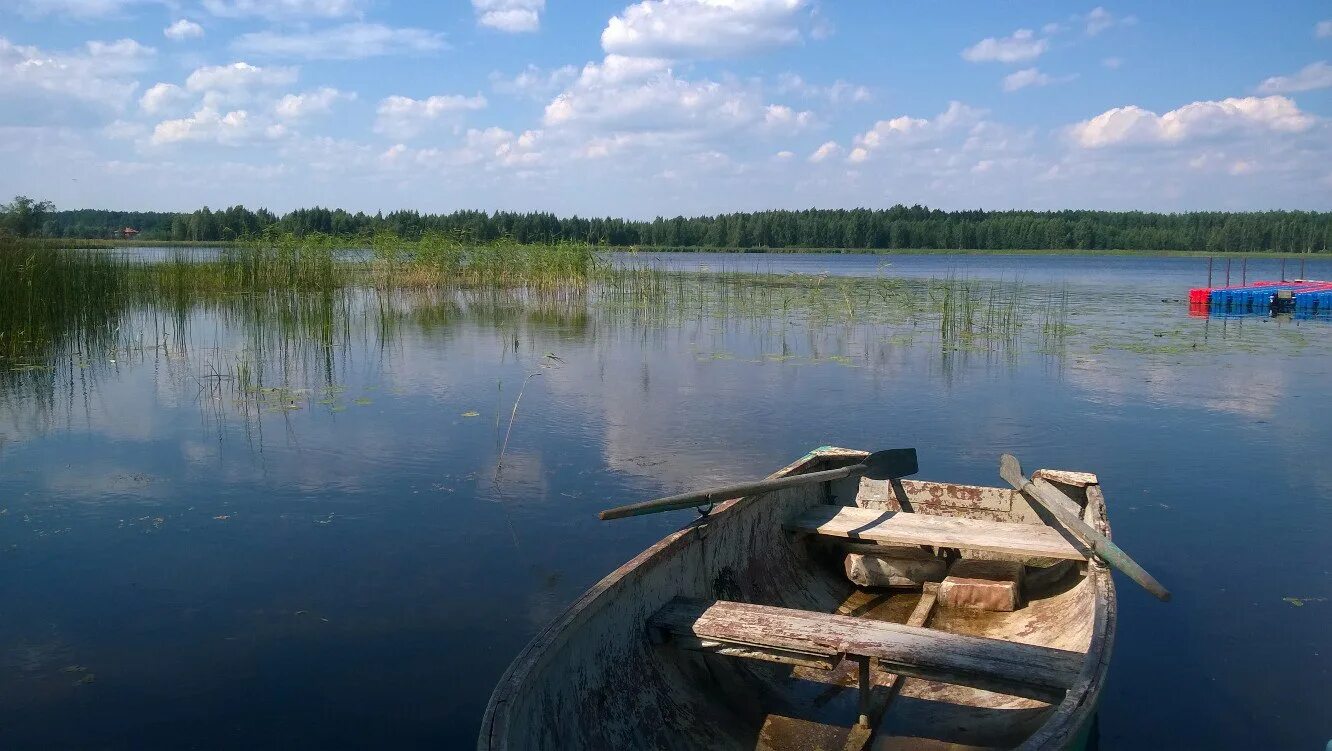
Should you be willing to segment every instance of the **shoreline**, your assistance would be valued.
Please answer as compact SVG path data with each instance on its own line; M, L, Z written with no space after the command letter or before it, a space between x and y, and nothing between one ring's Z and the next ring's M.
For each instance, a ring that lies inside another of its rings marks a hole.
M901 248L895 249L851 248L722 248L666 246L597 246L597 250L646 255L655 253L735 255L739 256L772 255L856 255L889 256L938 255L967 256L1030 256L1097 257L1110 256L1143 257L1313 259L1332 258L1332 253L1313 252L1239 251L1108 249L1102 250L1052 249L975 249ZM219 248L239 246L245 244L233 241L117 240L72 239L63 243L56 238L35 239L34 244L71 249L182 248L198 247Z
M1111 249L1103 250L1049 249L857 249L831 248L744 249L657 247L615 247L606 250L643 254L658 253L738 255L860 255L883 256L940 255L969 256L1041 256L1086 257L1117 256L1214 258L1254 258L1299 259L1332 258L1332 253L1314 252L1238 251L1154 250Z

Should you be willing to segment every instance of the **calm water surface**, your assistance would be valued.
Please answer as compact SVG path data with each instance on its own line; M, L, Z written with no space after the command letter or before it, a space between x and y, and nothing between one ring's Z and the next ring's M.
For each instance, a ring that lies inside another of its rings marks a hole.
M0 389L0 748L263 748L472 747L492 684L532 634L599 578L688 519L677 513L602 524L596 509L684 489L760 476L819 445L920 448L921 478L997 485L997 455L1014 451L1026 466L1095 470L1104 485L1116 539L1176 594L1164 605L1120 579L1120 629L1100 720L1102 748L1322 748L1332 735L1329 719L1332 495L1331 327L1318 321L1192 319L1178 300L1206 279L1206 259L1018 256L702 256L651 257L684 268L1018 280L1027 299L1069 299L1068 333L1056 343L1040 339L1038 311L1008 345L944 346L931 322L811 318L788 310L655 314L580 300L543 304L490 295L343 295L298 311L287 328L227 305L136 311L120 322L124 343L107 354L75 353L54 369L14 373ZM1278 274L1271 262L1248 264L1249 279ZM1332 277L1326 262L1306 274Z

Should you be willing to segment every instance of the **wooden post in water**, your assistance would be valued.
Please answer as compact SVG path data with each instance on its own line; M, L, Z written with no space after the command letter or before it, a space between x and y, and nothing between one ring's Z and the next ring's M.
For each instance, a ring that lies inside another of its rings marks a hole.
M1226 269L1225 284L1226 288L1230 286L1230 281L1231 259L1227 257Z
M1305 260L1302 255L1300 262L1300 272L1299 279L1306 279L1305 272Z
M1283 258L1281 259L1280 274L1280 281L1286 281L1285 266L1285 259Z
M1247 286L1247 256L1242 258L1242 277L1241 286Z
M1213 257L1209 255L1208 262L1207 282L1207 286L1209 289L1212 287L1213 279Z

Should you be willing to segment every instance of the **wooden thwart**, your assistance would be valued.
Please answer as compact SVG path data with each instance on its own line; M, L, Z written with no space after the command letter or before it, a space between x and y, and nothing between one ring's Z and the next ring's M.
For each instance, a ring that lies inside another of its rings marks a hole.
M896 545L926 545L1036 557L1087 560L1087 548L1079 541L1043 525L1000 522L902 512L891 512L853 507L819 505L786 523L785 528L792 531Z
M1076 679L1084 658L1080 653L979 637L967 636L876 620L727 601L706 601L677 598L650 618L648 626L663 638L686 637L680 646L690 648L699 640L748 648L728 651L732 656L771 659L763 655L768 651L786 655L805 655L810 662L846 658L866 662L874 659L882 668L898 674L966 686L1056 703Z

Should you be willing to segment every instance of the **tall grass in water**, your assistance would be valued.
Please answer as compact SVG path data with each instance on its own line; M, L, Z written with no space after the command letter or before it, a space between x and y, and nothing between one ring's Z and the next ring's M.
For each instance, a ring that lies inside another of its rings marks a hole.
M1069 295L1066 287L1061 287L1058 294L1051 293L1047 295L1041 318L1042 349L1051 354L1060 354L1067 345L1067 341L1072 329L1068 322L1069 318Z
M299 237L271 232L246 239L230 247L204 252L176 251L165 262L137 264L141 283L166 296L209 296L240 293L325 291L353 286L367 286L384 290L453 287L478 287L500 289L523 289L547 293L559 290L583 289L598 278L603 265L592 246L574 244L526 245L508 241L483 244L470 243L451 235L427 234L417 242L382 233L351 242L318 233Z
M532 245L506 240L482 244L470 243L456 236L428 232L419 241L405 244L395 239L372 238L371 246L376 267L377 286L399 287L454 285L471 287L516 288L545 291L583 287L601 277L606 266L592 247L585 244L563 243Z
M944 350L961 349L1007 350L1015 343L1022 330L1024 318L1028 317L1026 296L1030 292L1019 282L991 282L954 278L931 282L930 298L939 321L939 339Z
M130 263L115 256L94 252L50 248L9 239L0 239L0 371L13 371L27 367L43 366L51 352L59 351L90 353L106 347L116 332L106 324L118 320L128 303L129 287L126 271Z
M363 265L353 262L339 240L316 234L301 238L272 232L214 251L175 250L161 263L141 263L134 269L138 284L150 292L171 298L211 297L221 294L254 293L280 290L301 292L330 290L358 283L364 275Z
M136 258L112 251L84 250L0 237L0 373L12 381L14 374L49 367L54 358L70 355L89 361L116 349L118 337L138 335L120 331L126 312L152 305L182 313L196 306L240 296L322 293L372 285L389 289L456 287L462 285L489 287L528 287L546 294L562 287L584 289L595 274L597 261L591 248L575 246L476 246L430 237L417 244L374 238L369 250L347 249L340 241L317 235L298 239L289 235L267 234L233 246L214 250L176 250L163 260Z
M701 274L637 265L612 265L591 246L570 244L524 245L506 241L480 246L457 236L430 234L413 243L389 236L366 237L354 247L329 237L265 234L227 248L169 252L164 259L131 258L116 253L29 246L10 241L0 245L0 372L43 367L60 354L105 352L139 337L128 314L156 310L180 323L196 311L212 309L253 321L252 341L301 339L323 361L325 380L332 381L330 353L345 345L347 330L339 313L362 295L380 309L380 324L408 311L418 326L444 325L457 311L502 322L534 317L557 323L573 337L600 319L647 328L710 320L747 321L761 333L789 326L887 325L907 339L937 331L942 350L1010 351L1025 323L1035 323L1047 348L1063 340L1068 298L1047 301L1043 310L1020 284L960 279L920 280L879 276L864 278L713 269ZM246 380L269 382L263 361L245 360ZM418 305L422 297L440 304Z

